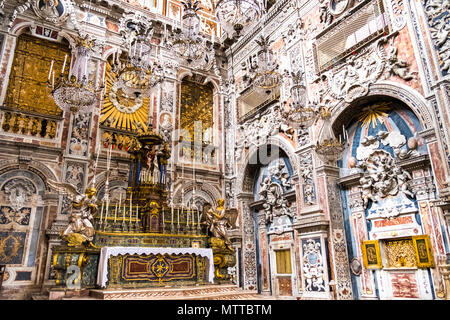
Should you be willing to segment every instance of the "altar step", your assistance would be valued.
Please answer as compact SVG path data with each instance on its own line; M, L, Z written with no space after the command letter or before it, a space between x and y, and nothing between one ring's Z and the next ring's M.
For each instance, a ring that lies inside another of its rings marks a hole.
M90 297L97 299L108 300L254 300L259 299L257 291L244 290L232 284L230 285L209 285L190 287L172 287L137 289L127 289L113 290L109 289L101 290L90 290Z

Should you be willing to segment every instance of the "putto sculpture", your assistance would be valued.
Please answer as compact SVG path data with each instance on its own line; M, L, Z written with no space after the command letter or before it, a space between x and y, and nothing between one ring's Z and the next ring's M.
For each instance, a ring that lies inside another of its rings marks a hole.
M217 208L213 209L209 206L205 206L203 214L204 216L205 222L208 227L209 231L213 234L214 237L219 239L223 241L226 248L232 251L234 251L231 246L231 242L228 235L228 228L235 228L236 219L238 214L237 209L225 209L225 202L222 198L218 200Z
M84 194L79 193L76 187L69 183L62 183L51 180L48 181L49 186L62 194L68 195L72 203L70 213L69 223L65 230L61 232L61 238L66 241L68 246L79 246L86 244L89 246L93 246L92 242L95 234L95 230L92 222L94 214L97 212L97 196L96 198L97 190L92 183L88 188L86 188Z

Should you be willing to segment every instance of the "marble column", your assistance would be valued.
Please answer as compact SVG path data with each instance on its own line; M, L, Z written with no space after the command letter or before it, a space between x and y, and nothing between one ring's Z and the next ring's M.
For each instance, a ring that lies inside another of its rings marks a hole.
M241 270L243 274L243 288L246 290L257 290L257 265L256 254L255 231L254 222L250 207L250 202L253 201L253 193L241 193L238 195L239 209L241 217L242 245L242 266Z
M363 262L361 247L362 242L368 240L368 236L367 225L365 215L364 202L362 196L362 188L360 187L359 180L362 174L355 174L340 180L340 181L344 180L341 184L342 187L349 189L349 207L351 214L349 221L354 237L356 252L356 256L361 266L361 272L359 278L361 285L361 299L377 299L375 288L375 281L373 272L365 268Z
M337 181L339 174L339 168L326 165L321 165L316 171L318 187L319 201L326 218L329 219L329 235L328 242L330 253L330 263L332 276L335 285L336 299L341 300L349 300L353 299L349 264L342 207Z

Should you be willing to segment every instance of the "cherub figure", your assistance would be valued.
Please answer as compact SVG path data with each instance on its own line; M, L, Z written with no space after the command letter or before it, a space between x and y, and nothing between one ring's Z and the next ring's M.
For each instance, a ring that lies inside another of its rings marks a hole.
M70 221L67 227L61 234L62 239L68 242L68 246L80 246L84 243L88 243L88 245L93 246L92 242L94 238L95 230L92 223L93 216L97 210L97 196L96 198L97 190L93 184L86 189L84 194L79 193L75 186L69 183L62 183L48 179L48 183L51 188L63 194L68 195L72 202Z
M227 228L235 228L236 219L238 214L236 209L225 209L224 203L226 202L222 198L218 200L218 204L216 208L212 209L209 204L204 206L202 217L203 215L205 222L213 236L222 240L223 240L225 245L229 250L234 251L231 245L231 241L228 236Z

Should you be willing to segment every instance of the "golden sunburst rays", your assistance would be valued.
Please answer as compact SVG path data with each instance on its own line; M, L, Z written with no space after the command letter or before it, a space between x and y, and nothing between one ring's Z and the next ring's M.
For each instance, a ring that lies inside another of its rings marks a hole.
M364 108L362 112L358 116L358 121L361 122L363 126L370 126L371 124L374 129L376 127L378 122L383 123L383 119L389 117L387 112L391 109L390 106L391 102L380 102L382 103L377 103Z
M114 128L130 131L137 130L135 123L140 123L145 131L147 129L146 125L149 111L149 98L144 98L141 103L138 99L127 97L121 89L112 88L118 80L118 76L111 69L111 64L108 60L106 67L106 84L105 97L103 103L100 120L100 123L104 123L105 121L109 121L108 126ZM114 94L110 94L112 89ZM119 108L115 105L120 105L120 108ZM113 103L112 99L116 99Z

